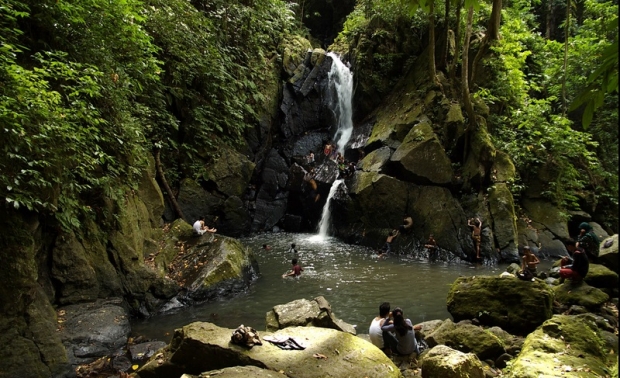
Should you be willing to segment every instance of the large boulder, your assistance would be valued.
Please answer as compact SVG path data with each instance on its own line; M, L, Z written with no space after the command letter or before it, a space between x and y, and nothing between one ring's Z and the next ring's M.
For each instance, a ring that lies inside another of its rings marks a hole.
M447 307L456 322L463 320L478 318L481 324L492 326L498 326L507 331L518 335L530 332L552 316L552 305L554 297L554 292L547 284L540 280L525 281L510 277L472 276L474 277L460 277L452 285L447 296Z
M597 262L607 267L617 273L619 273L618 258L618 234L615 234L601 241L599 248L599 254Z
M258 272L258 266L252 251L237 240L223 236L207 233L198 237L193 237L185 242L182 249L177 256L170 264L170 277L180 284L185 289L177 297L182 302L201 302L215 299L244 291L254 279Z
M179 192L177 199L178 204L185 218L189 222L193 222L204 215L208 225L215 226L210 222L214 217L221 212L225 198L224 194L216 193L212 193L206 190L196 181L190 178L181 180ZM165 214L169 221L172 221L177 217L170 214Z
M122 306L122 300L120 299L100 300L95 302L65 306L58 309L58 318L60 335L67 352L69 362L75 366L93 361L97 358L114 354L122 347L126 345L130 331L129 314Z
M460 352L444 345L437 345L421 356L421 369L423 378L481 378L485 377L484 371L480 360L473 354Z
M488 197L489 209L493 220L492 225L496 247L500 249L503 260L507 262L519 262L517 246L518 241L516 219L515 209L512 194L505 183L496 183L490 188Z
M170 345L154 357L135 373L137 378L177 377L183 374L198 374L211 370L237 366L255 366L271 370L285 372L287 377L311 378L318 377L375 377L379 378L402 377L400 371L383 352L370 343L348 333L325 328L311 327L289 327L273 333L267 332L258 334L264 339L267 335L286 339L290 337L305 348L304 350L283 350L263 339L262 345L256 345L250 349L231 343L231 335L233 330L219 327L211 323L197 322L176 330Z
M245 156L231 149L225 149L221 154L219 158L215 160L205 168L206 171L203 177L208 187L214 187L216 191L223 194L228 197L232 196L241 197L248 186L256 165Z
M261 176L261 180L262 184L257 194L255 214L252 225L252 231L260 231L271 230L284 216L286 212L288 197L287 185L289 174L289 168L283 157L279 154L277 150L272 149L268 154Z
M336 225L344 229L356 224L367 229L366 240L373 246L381 245L385 240L387 233L402 224L403 214L407 214L413 218L414 224L409 234L399 236L393 249L398 250L398 244L412 241L412 239L423 240L428 239L428 234L433 233L440 247L450 251L460 258L464 258L473 254L473 244L469 230L466 225L467 221L464 211L448 189L435 186L420 186L404 182L389 176L373 172L359 172L349 183L349 194L353 200L348 209L348 217L343 224Z
M594 322L580 316L555 315L533 332L528 335L524 343L522 352L510 364L508 368L504 370L503 376L510 378L529 378L566 376L571 377L591 377L610 376L610 369L617 360L617 355L606 348L600 331Z
M618 274L605 266L600 264L593 264L591 263L587 274L584 280L587 284L600 289L609 290L617 289L619 280Z
M481 360L485 360L489 359L494 360L505 352L502 342L498 337L479 326L464 322L456 324L449 320L446 320L431 333L427 335L425 339L427 343L431 348L437 345L445 345L456 350L466 353L473 353Z
M208 377L229 378L246 378L250 377L255 378L283 378L282 373L271 370L261 368L254 366L236 366L207 371L199 375L183 374L180 378L204 378Z
M266 330L273 332L287 327L300 326L309 326L330 328L356 335L356 330L353 326L337 318L331 311L331 307L325 298L321 296L311 300L302 299L293 301L286 304L273 306L275 307L266 314Z
M423 117L418 124L412 127L398 148L394 152L391 157L391 161L399 167L399 172L398 176L400 179L423 185L429 184L442 185L446 185L451 182L453 173L450 160L446 154L440 142L435 134L428 118Z
M567 306L575 305L582 306L588 309L593 310L598 309L601 305L609 300L609 295L601 290L591 286L584 282L575 283L567 280L562 284L554 287L555 299L559 302Z
M561 210L548 201L537 199L524 198L521 203L530 220L529 226L536 230L538 235L538 240L534 240L534 245L540 245L542 253L551 256L566 256L567 253L563 241L570 237L565 216Z

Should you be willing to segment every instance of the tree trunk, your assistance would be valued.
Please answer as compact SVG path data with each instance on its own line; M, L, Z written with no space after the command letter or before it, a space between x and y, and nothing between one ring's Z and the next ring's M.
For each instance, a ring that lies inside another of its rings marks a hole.
M547 8L546 21L545 34L545 38L549 40L551 38L552 24L552 11L553 9L552 4L552 0L547 0Z
M564 53L563 68L562 91L562 115L566 116L567 105L566 94L567 57L568 53L570 24L571 6L571 1L567 0L566 14L565 31Z
M181 210L165 177L162 166L160 158L160 149L155 147L155 161L156 167L157 177L163 187L167 197L177 217L187 221L184 216Z
M462 0L458 0L456 11L456 21L457 19L455 30L455 54L453 60L450 65L449 72L450 70L450 80L453 84L456 79L456 65L458 61L458 51L460 51L460 21L462 5ZM452 87L455 88L454 84Z
M438 68L442 69L446 68L448 64L447 61L449 46L449 40L448 42L449 34L449 22L450 4L451 0L445 0L444 26L444 30L442 38L443 42L444 42L443 49L440 56L440 60L437 66Z
M438 83L436 72L435 57L435 26L434 3L435 0L431 0L430 3L429 29L429 66L431 78L433 81L433 83Z
M469 48L472 28L473 12L473 8L471 5L468 10L467 23L465 38L463 49L462 64L462 94L464 103L469 120L466 132L476 124L475 114L473 110L473 106L471 102L468 81Z
M501 20L501 16L502 0L493 0L493 5L487 31L481 42L477 53L472 65L472 70L468 85L473 85L476 74L476 69L483 56L487 53L489 45L494 41L499 40L499 32Z

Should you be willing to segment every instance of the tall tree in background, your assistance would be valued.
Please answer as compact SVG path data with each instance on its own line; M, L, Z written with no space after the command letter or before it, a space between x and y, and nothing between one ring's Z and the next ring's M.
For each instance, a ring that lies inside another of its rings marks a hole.
M482 40L475 58L472 64L472 69L469 81L470 86L474 83L476 75L476 69L480 61L487 52L489 47L492 43L500 38L499 29L500 31L501 18L502 0L493 0L492 10L485 35Z

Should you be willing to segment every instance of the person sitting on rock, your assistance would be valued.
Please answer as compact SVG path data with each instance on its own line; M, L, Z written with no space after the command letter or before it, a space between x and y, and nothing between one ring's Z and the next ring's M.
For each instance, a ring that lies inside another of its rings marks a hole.
M585 250L581 247L576 247L572 253L572 264L570 264L571 260L569 257L563 257L560 264L560 282L564 282L565 279L569 279L576 283L582 281L586 276L589 270L589 261ZM570 251L571 248L566 248Z
M391 339L388 338L383 341L393 344L389 345L392 352L402 355L409 355L413 353L419 353L418 343L415 337L415 330L422 328L419 326L414 327L410 319L405 319L401 308L395 308L392 312L393 322L386 322L382 327L382 331L394 332L396 343L392 343Z
M204 224L204 216L201 216L193 225L193 229L195 234L198 235L202 235L206 232L216 233L216 229L214 228L210 228Z
M580 233L578 237L576 246L584 249L586 253L588 258L590 262L595 262L598 257L599 252L599 248L600 242L597 236L593 231L592 227L588 222L583 222L579 225Z
M387 354L391 354L391 351L388 345L390 345L389 342L384 342L384 338L395 338L392 334L387 331L383 331L382 328L386 321L388 321L390 317L390 302L383 302L379 308L379 315L373 319L369 328L369 337L372 344L376 346Z

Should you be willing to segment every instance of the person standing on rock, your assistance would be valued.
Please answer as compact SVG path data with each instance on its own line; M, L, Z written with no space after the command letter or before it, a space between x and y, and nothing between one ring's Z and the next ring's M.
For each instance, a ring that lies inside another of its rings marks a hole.
M473 218L468 220L468 226L472 228L472 239L473 239L476 251L476 260L480 260L480 253L481 235L482 221L478 218Z
M391 333L382 330L382 326L389 320L390 314L390 302L383 302L379 308L379 315L373 319L369 328L369 337L372 344L376 346L387 354L389 354L391 351L388 345L391 342L384 342L384 339L389 338L395 338Z

